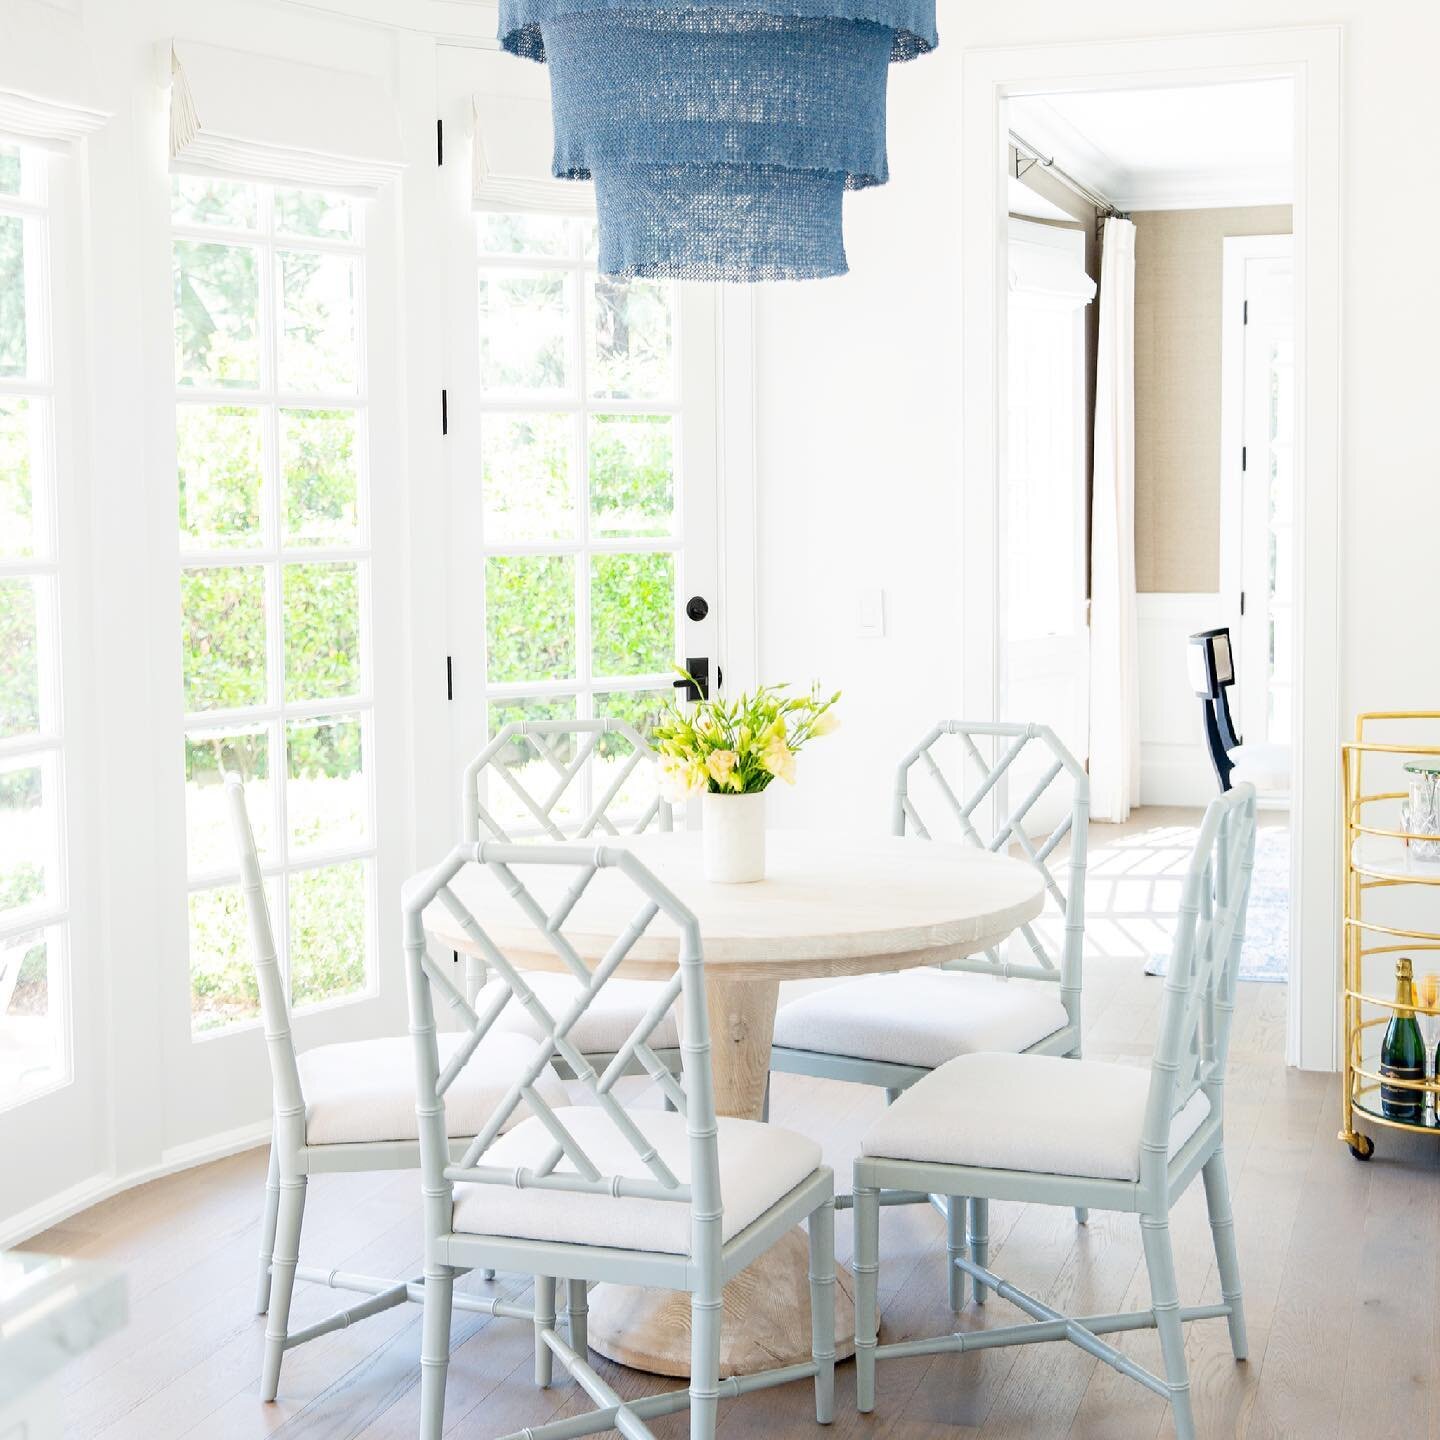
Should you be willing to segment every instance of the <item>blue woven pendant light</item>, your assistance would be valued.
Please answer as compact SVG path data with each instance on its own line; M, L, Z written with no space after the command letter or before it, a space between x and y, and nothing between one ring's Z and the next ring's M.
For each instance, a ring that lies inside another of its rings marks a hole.
M938 44L933 0L661 0L501 0L500 38L507 51L550 65L557 177L595 180L600 271L617 277L659 276L708 281L807 279L846 273L841 217L843 192L886 182L885 118L888 65L925 53Z

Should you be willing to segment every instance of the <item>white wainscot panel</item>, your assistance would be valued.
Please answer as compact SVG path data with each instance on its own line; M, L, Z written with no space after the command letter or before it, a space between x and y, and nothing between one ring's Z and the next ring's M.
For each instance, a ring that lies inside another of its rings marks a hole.
M1186 666L1186 648L1189 635L1224 623L1219 594L1141 593L1138 598L1141 777L1141 805L1206 805L1218 791L1204 739L1202 705L1189 684Z

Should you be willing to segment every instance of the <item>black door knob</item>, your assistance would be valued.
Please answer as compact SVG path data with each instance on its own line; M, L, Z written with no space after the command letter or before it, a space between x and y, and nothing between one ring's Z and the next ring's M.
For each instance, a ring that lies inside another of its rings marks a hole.
M686 606L686 614L690 620L696 622L703 621L709 613L709 605L704 597L697 595L690 598Z

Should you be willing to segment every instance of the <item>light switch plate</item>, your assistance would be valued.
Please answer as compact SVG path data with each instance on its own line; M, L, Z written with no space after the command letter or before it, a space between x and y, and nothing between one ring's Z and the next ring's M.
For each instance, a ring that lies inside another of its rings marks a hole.
M885 591L875 586L860 589L858 609L858 635L862 638L883 638L886 632Z

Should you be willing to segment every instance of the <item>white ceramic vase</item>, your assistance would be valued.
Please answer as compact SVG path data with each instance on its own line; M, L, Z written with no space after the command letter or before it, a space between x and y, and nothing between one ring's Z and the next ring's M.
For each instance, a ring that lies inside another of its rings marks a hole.
M703 797L702 813L704 873L707 881L730 884L758 882L764 878L765 866L764 793L742 794L723 794L706 792Z

